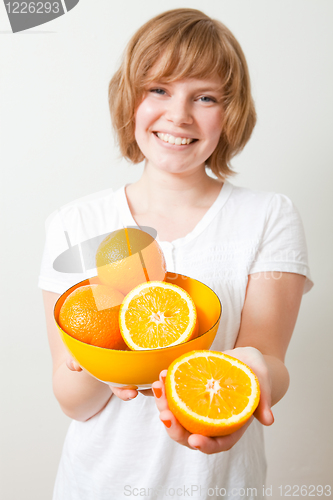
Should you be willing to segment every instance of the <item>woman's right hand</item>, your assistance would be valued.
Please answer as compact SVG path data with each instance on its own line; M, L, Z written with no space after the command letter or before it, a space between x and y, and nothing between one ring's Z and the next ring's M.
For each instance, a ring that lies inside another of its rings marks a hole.
M133 399L137 396L139 392L145 396L154 396L152 389L139 390L123 387L115 387L111 385L113 384L109 384L109 386L114 394L119 398L123 400L124 401L128 401Z
M138 390L127 388L118 387L114 387L112 384L108 384L113 394L123 401L129 401L135 398L138 394ZM72 371L80 372L82 369L80 365L70 356L69 355L66 359L66 366Z
M120 387L116 387L111 384L108 384L114 395L118 397L120 399L124 401L129 401L135 398L138 394L138 390Z
M78 363L70 356L69 355L66 359L66 366L72 371L78 371L78 372L82 371L82 369Z

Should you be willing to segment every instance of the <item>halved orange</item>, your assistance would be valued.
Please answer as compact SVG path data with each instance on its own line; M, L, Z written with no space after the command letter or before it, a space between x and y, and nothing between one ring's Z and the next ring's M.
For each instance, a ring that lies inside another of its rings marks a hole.
M119 321L121 334L128 347L133 350L156 349L171 346L185 342L197 336L197 316L195 304L189 294L179 286L161 281L151 281L139 285L130 292L125 297L120 308Z
M220 352L205 350L186 353L178 358L169 366L165 383L167 400L170 409L180 423L190 432L207 436L220 436L230 434L242 427L251 416L258 405L260 396L259 384L256 376L247 365L235 358Z

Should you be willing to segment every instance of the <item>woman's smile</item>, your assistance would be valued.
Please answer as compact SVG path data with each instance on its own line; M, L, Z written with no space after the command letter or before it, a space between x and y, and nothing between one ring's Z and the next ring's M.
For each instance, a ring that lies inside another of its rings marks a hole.
M182 145L188 145L193 142L197 140L197 139L174 136L168 133L156 132L156 136L164 142L169 144Z
M188 146L192 144L198 140L196 139L192 139L192 138L176 136L166 133L156 132L152 133L155 135L160 142L162 142L161 146L167 146L168 148L172 147L176 150L180 150L185 149L184 146Z

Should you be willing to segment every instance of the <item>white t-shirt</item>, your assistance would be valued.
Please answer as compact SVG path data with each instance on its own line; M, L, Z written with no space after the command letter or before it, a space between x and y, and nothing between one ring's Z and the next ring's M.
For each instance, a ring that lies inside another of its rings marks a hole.
M238 443L228 452L209 455L184 447L171 440L159 418L154 399L140 394L133 400L124 402L114 396L101 412L86 422L73 421L68 429L55 486L53 500L119 500L123 498L136 497L152 500L189 497L201 499L224 496L235 499L251 499L263 498L266 469L262 426L255 419ZM223 304L223 314L212 349L221 351L233 348L237 337L249 274L261 272L276 271L277 279L280 272L291 272L306 276L304 293L310 290L313 284L310 278L305 237L300 216L290 200L285 195L248 190L225 182L216 200L193 230L184 237L170 242L158 241L164 253L168 271L175 272L200 280L215 291ZM47 237L38 286L45 290L62 293L72 285L96 274L96 269L89 269L82 273L61 273L53 269L54 260L71 245L129 226L138 226L130 213L124 186L115 192L107 190L71 203L51 215L47 221Z

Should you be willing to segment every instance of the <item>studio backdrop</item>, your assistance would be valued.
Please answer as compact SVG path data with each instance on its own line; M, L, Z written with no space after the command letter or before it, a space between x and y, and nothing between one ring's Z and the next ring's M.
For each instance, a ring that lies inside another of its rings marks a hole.
M0 357L1 385L0 498L6 500L50 500L63 442L70 420L62 412L52 392L52 364L47 338L41 292L37 283L45 236L44 223L49 214L72 200L106 188L116 189L139 179L144 165L132 165L121 159L114 140L108 108L108 83L120 60L122 52L131 35L148 19L165 10L180 7L197 8L222 21L237 37L248 61L258 119L252 138L242 153L231 162L237 174L231 181L236 185L284 194L291 198L301 214L307 239L311 273L315 286L304 298L286 360L291 379L288 394L274 408L275 424L264 430L268 462L267 497L277 498L314 491L314 496L327 496L332 484L332 396L330 386L332 378L332 200L333 32L332 28L333 4L330 0L196 0L161 4L152 0L115 2L108 0L63 0L56 2L40 2L38 17L34 9L17 14L22 2L5 1L0 3L1 237L1 341Z

